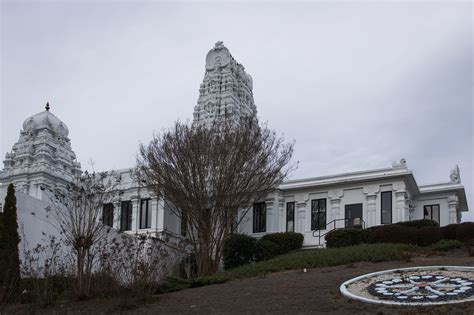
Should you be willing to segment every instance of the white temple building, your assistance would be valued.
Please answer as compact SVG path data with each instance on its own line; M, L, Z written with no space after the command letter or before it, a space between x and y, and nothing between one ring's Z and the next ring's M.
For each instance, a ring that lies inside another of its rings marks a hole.
M239 232L258 237L266 233L290 231L302 233L305 237L304 246L324 245L324 233L335 228L358 226L367 227L425 218L435 220L442 226L461 222L462 212L469 211L464 187L461 183L459 167L455 166L446 183L418 186L412 171L407 168L407 162L403 159L387 168L286 181L264 200L254 205L238 228ZM18 141L5 157L3 169L0 173L0 205L4 200L8 184L13 183L16 189L19 218L28 242L40 239L43 233L54 233L47 223L48 218L44 209L49 203L41 188L62 188L76 176L81 174L81 168L72 149L66 124L53 115L48 103L45 110L26 119ZM194 108L193 124L208 125L221 117L231 118L237 122L243 116L257 117L253 96L252 79L232 56L227 48L219 41L207 54L204 79L200 86L197 104ZM102 224L127 233L150 233L158 236L164 233L180 237L186 233L179 219L170 210L167 203L157 197L132 176L132 168L115 171L121 178L119 189L122 193L115 203L103 205Z

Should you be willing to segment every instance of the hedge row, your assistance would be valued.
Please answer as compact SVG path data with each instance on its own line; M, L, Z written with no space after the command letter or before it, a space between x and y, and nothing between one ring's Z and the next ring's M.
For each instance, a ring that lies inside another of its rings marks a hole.
M410 244L422 246L429 246L443 239L450 240L457 240L465 243L474 241L474 222L467 222L459 224L453 224L440 228L436 222L428 220L419 220L373 227L366 229L351 229L351 228L335 230L328 233L325 238L327 247L338 247L351 246L366 243L395 243Z
M247 264L253 261L258 261L267 260L279 255L302 248L304 238L302 234L291 232L285 232L283 233L274 233L265 235L258 240L248 235L238 234L231 235L226 241L224 245L223 262L226 270Z

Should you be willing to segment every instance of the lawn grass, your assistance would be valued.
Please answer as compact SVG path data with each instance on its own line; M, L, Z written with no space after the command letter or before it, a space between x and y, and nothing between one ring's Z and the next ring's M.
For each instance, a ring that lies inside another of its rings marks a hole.
M417 246L402 244L362 244L356 246L295 251L284 255L278 256L270 260L246 265L230 270L210 276L202 277L188 281L189 287L198 287L207 285L223 283L230 280L248 278L266 275L270 273L288 270L296 270L306 268L313 268L335 266L364 261L372 262L395 261L404 259L404 253L421 250ZM181 281L179 285L182 290L188 286Z

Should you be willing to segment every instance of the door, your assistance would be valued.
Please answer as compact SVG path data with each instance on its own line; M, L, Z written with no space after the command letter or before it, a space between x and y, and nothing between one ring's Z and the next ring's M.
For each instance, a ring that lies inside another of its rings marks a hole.
M353 204L345 205L345 226L348 227L356 227L362 226L362 204L360 203L358 204Z

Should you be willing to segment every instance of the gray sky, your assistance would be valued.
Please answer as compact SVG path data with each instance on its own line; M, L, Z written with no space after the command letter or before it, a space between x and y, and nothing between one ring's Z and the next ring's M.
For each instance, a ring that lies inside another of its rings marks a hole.
M170 127L176 119L190 120L204 74L205 54L221 39L254 80L254 97L260 118L289 140L296 140L294 159L300 161L299 169L292 174L293 179L390 166L392 161L405 157L419 184L448 181L451 167L458 163L471 207L473 199L472 4L468 2L414 3L327 2L301 3L233 3L83 2L1 2L1 159L11 149L26 118L44 109L46 101L50 102L52 112L68 125L73 149L85 169L92 158L97 170L133 167L139 142L148 142L154 132ZM473 210L463 219L474 220Z

